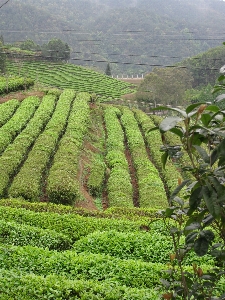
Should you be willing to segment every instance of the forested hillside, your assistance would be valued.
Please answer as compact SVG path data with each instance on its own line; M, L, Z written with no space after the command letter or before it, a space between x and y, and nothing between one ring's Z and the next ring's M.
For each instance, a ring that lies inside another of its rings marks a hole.
M219 46L225 40L225 36L220 28L224 28L225 22L225 2L217 0L179 1L178 0L156 1L137 0L127 1L74 0L54 1L15 0L10 2L1 9L0 31L6 42L14 42L29 39L34 39L36 43L42 44L54 37L60 38L71 46L71 62L84 65L95 66L104 72L107 62L111 62L112 73L121 75L128 74L147 73L155 66L173 65L183 59L207 50L212 47Z

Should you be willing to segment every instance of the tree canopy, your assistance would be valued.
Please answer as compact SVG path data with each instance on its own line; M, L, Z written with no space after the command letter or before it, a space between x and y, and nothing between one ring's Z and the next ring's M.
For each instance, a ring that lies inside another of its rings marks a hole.
M191 74L187 69L177 68L155 68L152 73L148 74L140 85L136 96L137 100L142 101L152 102L155 104L159 103L166 105L180 105L183 99L185 90L192 87L193 78Z
M70 56L70 49L67 43L65 43L59 39L55 38L53 39L51 39L48 43L43 45L41 49L42 49L42 54L44 58L51 60L69 60Z

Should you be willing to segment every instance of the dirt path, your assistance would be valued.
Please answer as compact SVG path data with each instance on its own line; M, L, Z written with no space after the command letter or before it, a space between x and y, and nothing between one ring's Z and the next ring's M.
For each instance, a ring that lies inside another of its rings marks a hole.
M84 149L82 152L79 162L78 178L80 185L80 192L83 198L83 200L78 201L75 203L75 207L80 208L84 208L90 210L97 210L97 208L94 202L94 198L89 194L87 184L90 172L90 166L89 168L90 159L88 154L88 150L93 150L93 148L91 144L87 141L85 141L84 145Z

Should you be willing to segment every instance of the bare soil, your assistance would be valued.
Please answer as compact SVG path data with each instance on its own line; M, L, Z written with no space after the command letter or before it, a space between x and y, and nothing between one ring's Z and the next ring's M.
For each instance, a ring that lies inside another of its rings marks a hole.
M89 210L97 210L97 208L94 202L94 198L89 194L87 184L90 172L89 163L90 163L90 159L88 154L88 150L94 151L93 146L90 142L86 141L85 140L84 147L84 151L82 151L79 162L78 178L80 185L80 192L83 198L83 200L78 201L75 203L75 207L88 209Z
M4 96L0 97L0 103L3 103L13 99L18 99L16 100L22 101L29 96L35 96L42 97L46 94L44 92L38 91L18 91L20 92L16 92L8 94Z

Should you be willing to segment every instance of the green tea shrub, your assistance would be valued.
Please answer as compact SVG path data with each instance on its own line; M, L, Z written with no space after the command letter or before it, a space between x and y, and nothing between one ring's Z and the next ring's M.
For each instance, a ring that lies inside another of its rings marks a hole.
M0 220L0 239L1 243L4 243L19 246L25 246L27 245L34 246L51 250L68 250L71 246L71 241L68 237L61 233L58 233L53 230L47 229L43 229L36 227L23 224L19 224L15 222L7 222L3 220Z
M159 292L153 289L133 288L119 285L113 282L77 280L70 280L63 276L53 275L42 276L29 273L23 273L17 270L9 270L0 269L0 288L1 292L0 297L1 300L15 300L13 299L22 300L38 299L71 300L75 300L79 299L86 300L138 300L159 300Z

